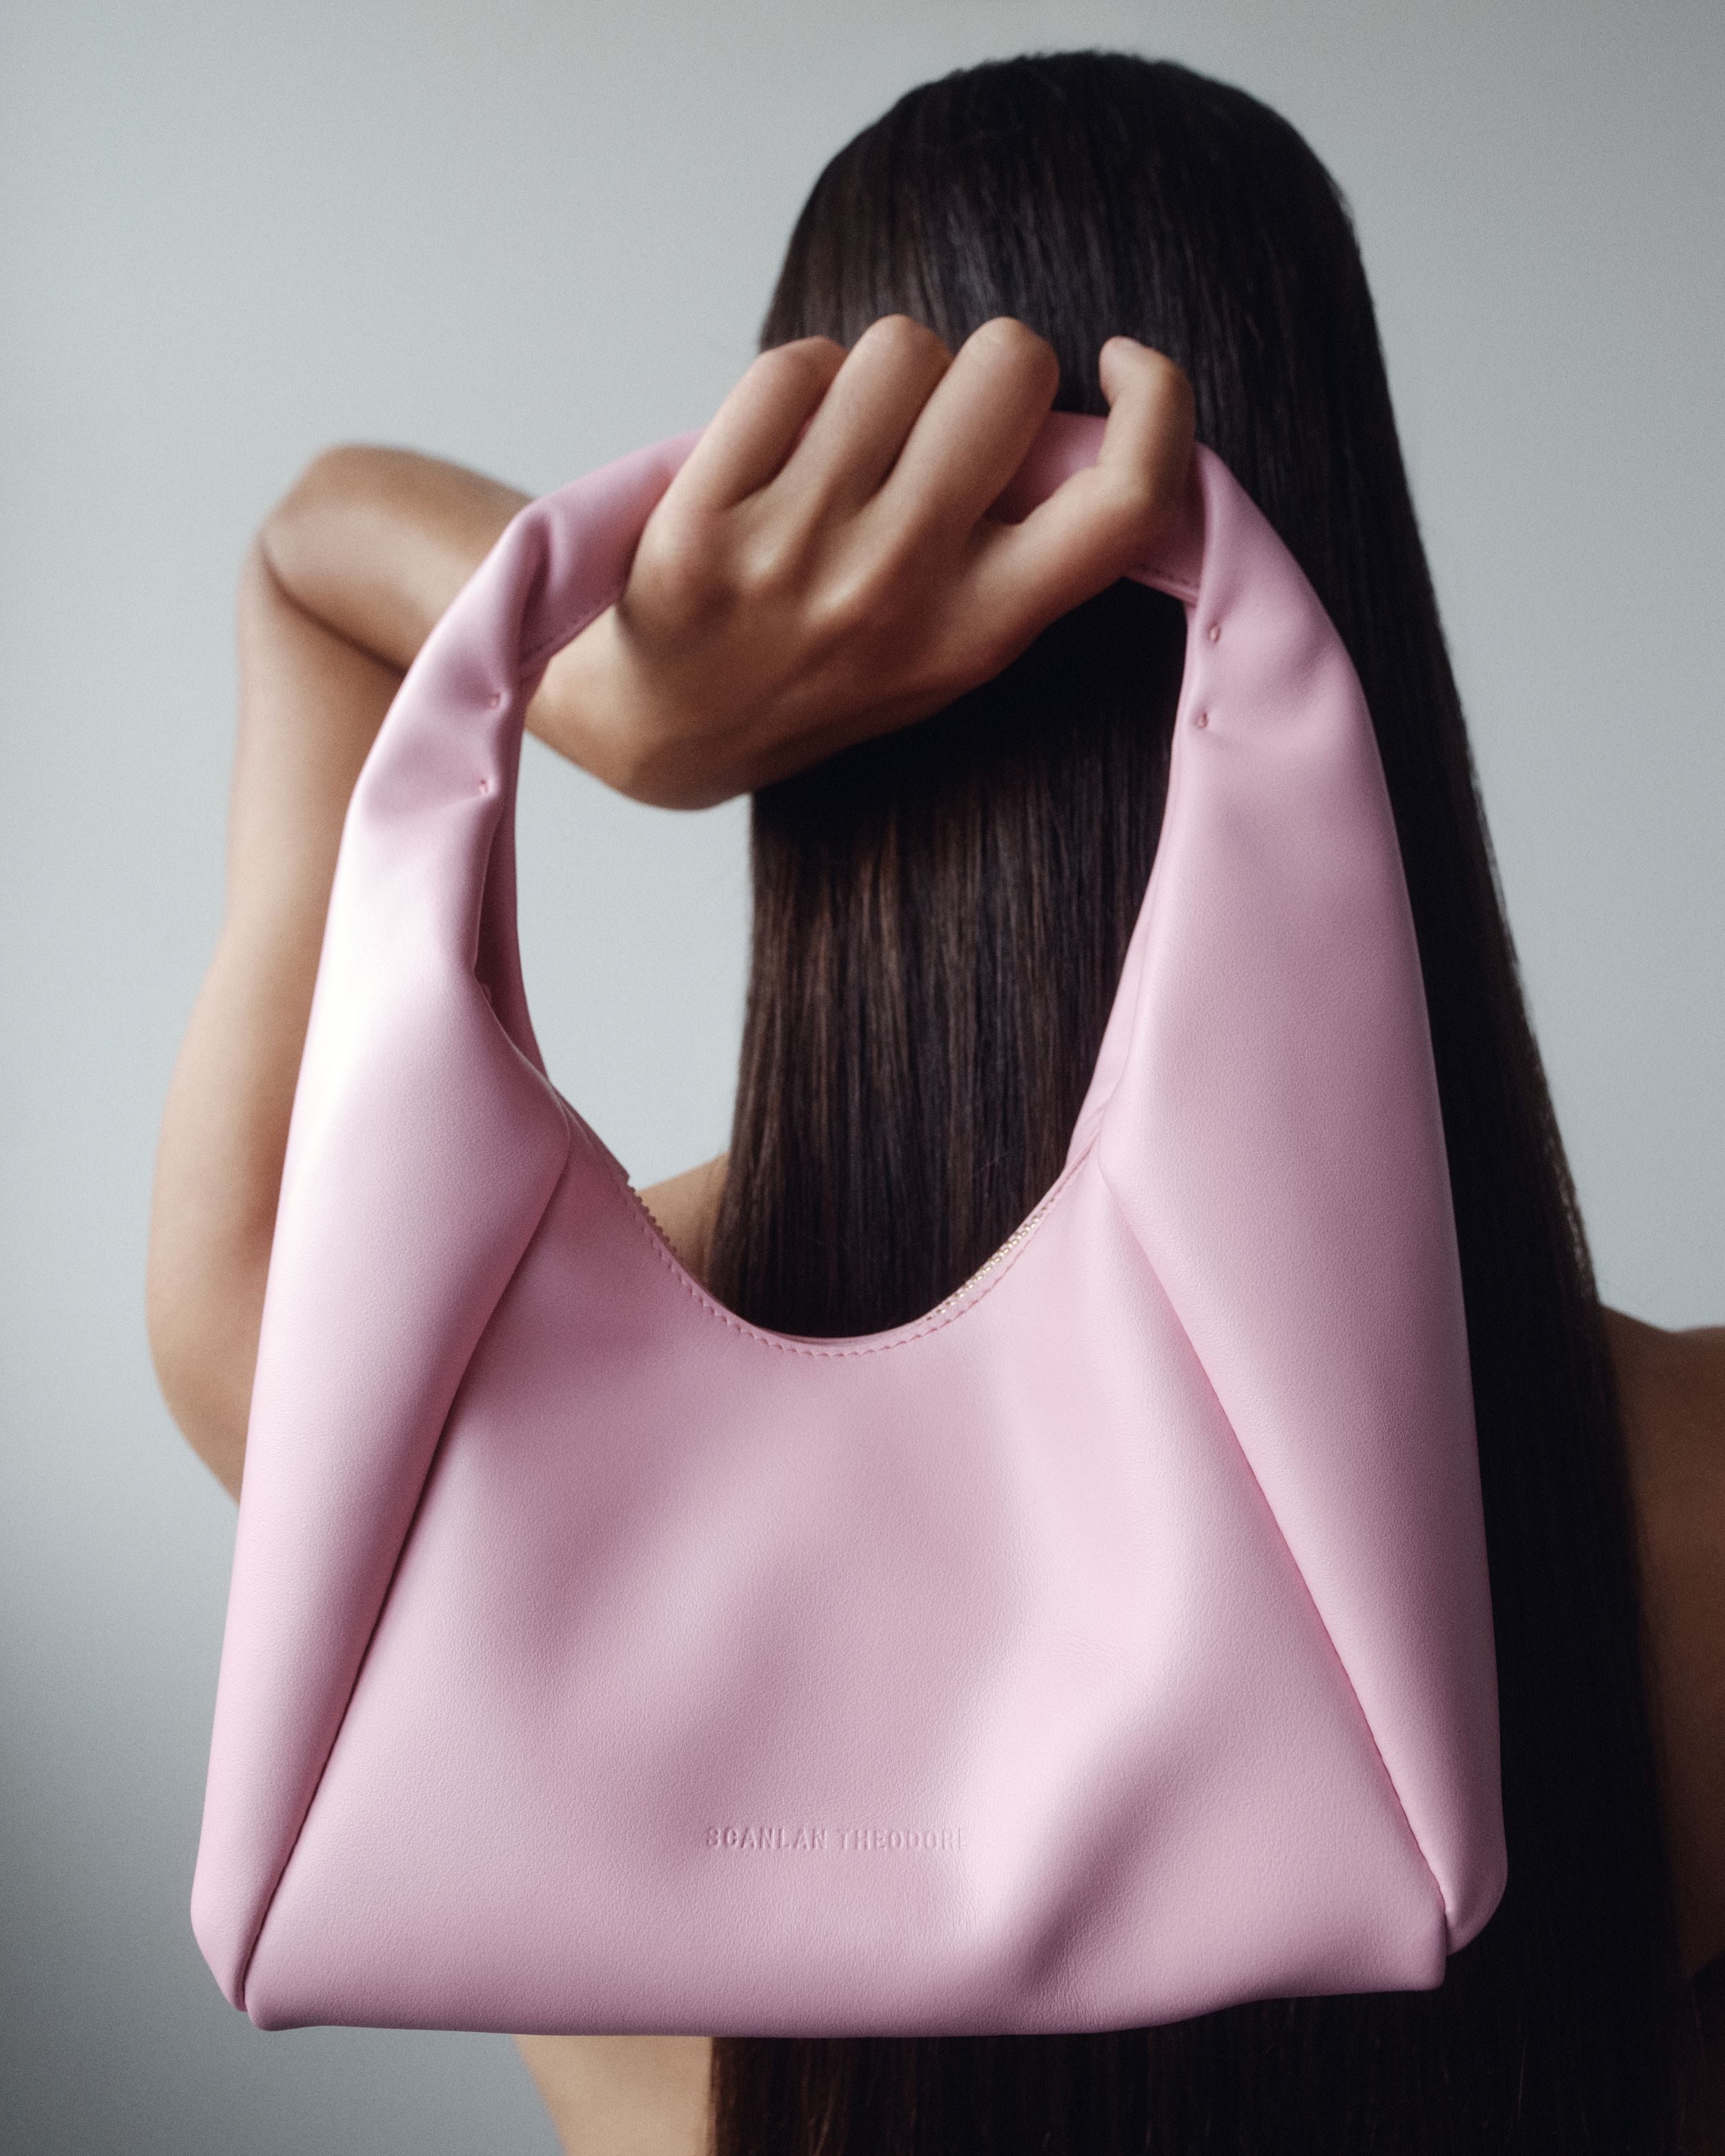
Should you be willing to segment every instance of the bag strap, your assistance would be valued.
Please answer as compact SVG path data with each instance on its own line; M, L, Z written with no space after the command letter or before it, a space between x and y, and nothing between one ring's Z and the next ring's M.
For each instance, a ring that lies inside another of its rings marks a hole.
M621 596L642 528L701 434L676 436L616 461L524 507L434 629L408 675L369 759L361 787L412 805L429 828L447 813L472 810L474 843L485 852L481 911L472 920L446 916L439 927L470 957L501 1021L526 1060L544 1072L522 981L516 933L513 802L525 712L549 660ZM1104 424L1098 418L1052 413L994 512L1016 521L1072 473L1096 461ZM1183 514L1134 577L1189 603L1195 598L1203 551L1201 494L1195 485Z

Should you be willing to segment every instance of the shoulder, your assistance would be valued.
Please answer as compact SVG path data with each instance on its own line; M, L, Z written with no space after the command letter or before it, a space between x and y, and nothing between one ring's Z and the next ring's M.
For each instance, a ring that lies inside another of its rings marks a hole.
M1692 1974L1725 1953L1725 1326L1669 1332L1609 1310L1605 1314L1622 1405L1628 1470L1640 1539L1656 1724L1664 1757L1667 1827L1687 1972Z
M684 1266L703 1285L706 1284L712 1232L724 1187L729 1155L724 1153L640 1191L641 1201Z
M1620 1381L1625 1388L1625 1407L1630 1407L1632 1391L1644 1404L1678 1410L1678 1426L1671 1434L1678 1439L1718 1445L1725 1440L1725 1324L1668 1331L1609 1307L1604 1313Z

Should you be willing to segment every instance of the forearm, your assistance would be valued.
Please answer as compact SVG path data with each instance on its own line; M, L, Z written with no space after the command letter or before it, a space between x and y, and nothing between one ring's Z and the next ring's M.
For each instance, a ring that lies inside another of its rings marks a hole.
M298 608L347 642L390 667L405 671L437 621L530 496L494 479L459 465L403 449L343 444L316 458L263 526L259 544L275 578ZM554 663L525 714L525 728L563 756L582 762L583 737L571 714L581 691L566 688L562 665Z
M193 1014L169 1090L158 1147L146 1286L150 1341L164 1396L187 1439L231 1491L238 1488L257 1337L281 1166L341 829L353 783L400 676L293 605L255 547L243 572L239 608L239 718L230 805L225 917L218 948Z
M286 1137L340 837L352 788L404 672L434 624L526 497L476 473L398 450L343 447L318 457L264 524L244 567L239 603L239 714L229 815L225 915L220 942L193 1014L169 1090L158 1149L146 1284L148 1332L164 1397L188 1440L231 1491L239 1491L256 1346Z

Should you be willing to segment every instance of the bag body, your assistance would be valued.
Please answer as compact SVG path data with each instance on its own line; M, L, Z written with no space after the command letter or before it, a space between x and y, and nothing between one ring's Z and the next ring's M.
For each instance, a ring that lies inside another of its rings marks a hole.
M695 438L629 457L523 510L430 636L383 724L348 809L294 1107L265 1299L193 1910L198 1940L228 1998L264 2028L331 2022L521 2031L806 2035L1066 2032L1165 2023L1254 1997L1435 1987L1505 1885L1493 1643L1459 1265L1419 957L1380 762L1357 675L1309 583L1223 463L1200 446L1189 512L1137 574L1183 601L1189 630L1162 840L1063 1173L998 1255L937 1310L888 1332L830 1342L774 1334L723 1308L679 1264L609 1152L549 1081L532 1034L516 945L512 808L523 712L548 656L619 594L641 527ZM1022 510L1096 451L1100 422L1052 418L1002 511Z

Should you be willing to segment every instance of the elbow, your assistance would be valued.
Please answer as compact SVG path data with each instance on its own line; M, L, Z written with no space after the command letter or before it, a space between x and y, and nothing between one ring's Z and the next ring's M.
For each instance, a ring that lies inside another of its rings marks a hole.
M339 444L323 449L310 461L264 519L257 535L257 548L265 566L288 596L315 613L320 567L337 527L375 485L375 465L382 452L362 444Z
M300 612L386 667L404 672L440 607L428 608L416 569L425 552L424 505L417 500L415 475L425 461L408 452L347 443L329 448L313 459L260 526L254 552L281 594Z
M338 443L325 448L311 458L264 521L265 533L349 502L376 488L378 464L389 459L393 453L364 443Z

